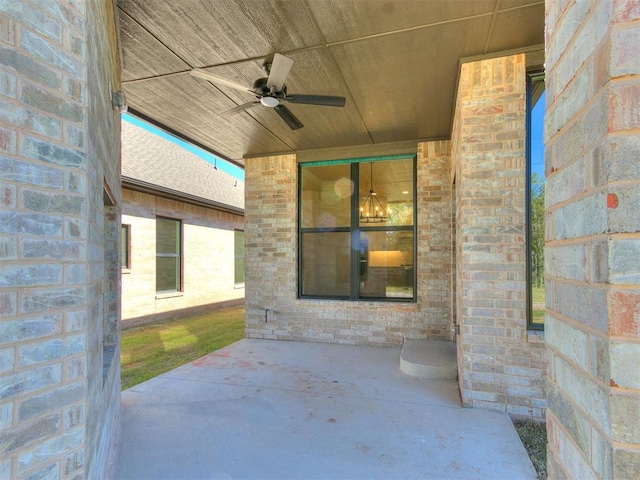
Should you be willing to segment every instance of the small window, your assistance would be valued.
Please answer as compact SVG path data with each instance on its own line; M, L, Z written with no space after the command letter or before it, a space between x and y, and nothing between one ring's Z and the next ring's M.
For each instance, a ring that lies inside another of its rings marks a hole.
M131 226L126 224L121 224L121 242L120 246L121 250L121 269L131 269L131 259L130 236Z
M245 282L244 245L244 231L236 230L234 233L234 280L235 286L240 287L244 286Z
M181 291L181 221L168 218L157 217L156 222L156 293L163 293Z
M546 184L544 162L544 140L543 136L545 105L545 74L541 72L529 73L528 79L527 136L527 241L528 261L527 268L529 285L527 300L529 313L528 318L529 328L541 330L544 328L545 300L544 257L545 205L545 188Z
M413 301L415 297L415 157L390 159L362 160L349 163L320 162L300 166L299 259L299 297L363 300Z

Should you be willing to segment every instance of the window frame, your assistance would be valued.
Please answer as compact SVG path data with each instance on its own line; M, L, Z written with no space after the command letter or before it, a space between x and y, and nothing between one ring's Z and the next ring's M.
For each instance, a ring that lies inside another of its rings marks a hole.
M545 72L543 67L530 68L526 73L527 77L526 90L526 188L525 196L526 200L526 304L527 330L544 331L544 323L533 322L533 287L532 276L533 264L532 256L533 252L532 243L532 194L531 190L533 173L532 168L532 117L533 107L532 102L533 86L533 82L542 77L544 82Z
M157 215L156 218L156 245L155 249L156 267L155 276L156 282L155 291L156 295L173 294L183 292L183 231L183 220L165 216ZM157 242L158 228L157 220L160 219L175 222L178 224L178 231L177 240L179 243L177 250L178 250L178 254L166 253L158 254ZM158 290L157 281L158 277L157 260L159 258L177 258L178 260L176 284L176 289L166 290Z
M416 153L411 154L356 158L330 161L305 162L298 164L297 249L297 299L338 300L358 302L417 303L417 157ZM367 232L408 231L412 232L413 248L413 270L412 274L413 290L413 297L361 297L360 292L360 235L362 231ZM359 171L360 165L383 161L408 160L412 162L413 189L412 193L412 225L405 225L391 226L376 224L369 226L361 226L359 216L360 206L360 178ZM303 169L316 166L329 166L350 163L350 175L354 186L350 201L351 218L349 227L302 227L302 173ZM302 271L303 265L302 250L303 246L302 242L303 234L308 233L350 233L350 295L316 295L302 294Z

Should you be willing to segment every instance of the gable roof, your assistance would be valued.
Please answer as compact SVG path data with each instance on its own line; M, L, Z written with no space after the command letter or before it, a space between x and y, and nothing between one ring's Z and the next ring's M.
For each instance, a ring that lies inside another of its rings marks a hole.
M217 168L202 158L171 141L126 121L122 121L122 179L123 187L234 213L244 214L244 182Z

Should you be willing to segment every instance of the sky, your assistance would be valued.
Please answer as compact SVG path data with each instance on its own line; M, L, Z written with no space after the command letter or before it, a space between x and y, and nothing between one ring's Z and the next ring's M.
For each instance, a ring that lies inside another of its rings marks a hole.
M539 177L544 178L544 151L543 130L544 114L546 99L545 101L546 95L543 93L532 110L531 121L531 167L532 173L538 173Z
M244 170L236 166L225 160L221 159L202 149L180 139L154 126L131 115L125 113L122 116L122 120L142 128L170 141L180 146L203 159L209 163L216 166L220 170L225 172L244 182Z

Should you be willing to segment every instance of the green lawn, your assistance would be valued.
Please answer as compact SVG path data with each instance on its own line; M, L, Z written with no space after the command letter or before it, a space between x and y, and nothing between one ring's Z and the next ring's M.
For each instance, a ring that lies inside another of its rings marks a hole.
M194 360L237 341L244 337L244 306L216 310L205 314L179 318L135 328L124 330L121 337L121 381L123 390Z
M545 301L545 291L544 287L533 287L532 290L532 302L534 306L532 310L532 322L535 323L544 324L545 311L544 308L540 309L536 309L536 304L540 305L540 304L544 305Z
M544 287L533 287L532 290L532 299L533 303L540 303L544 304L545 302L545 291Z

